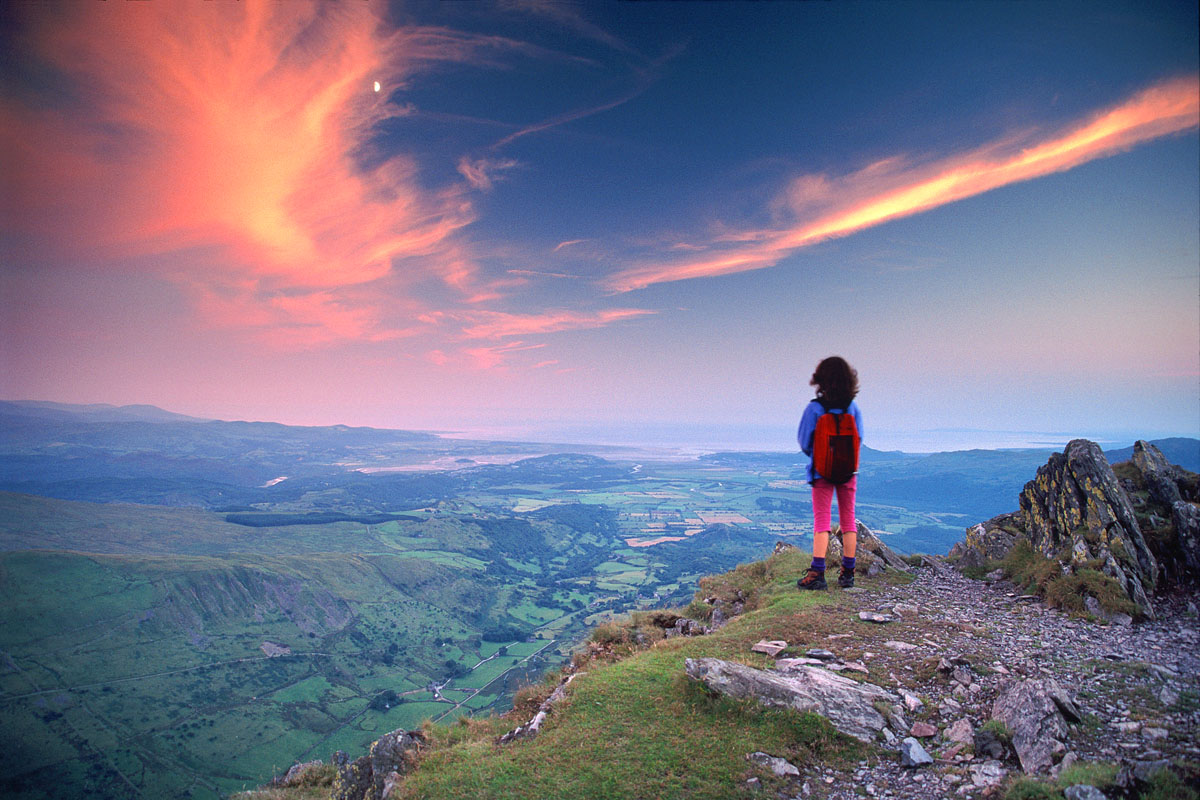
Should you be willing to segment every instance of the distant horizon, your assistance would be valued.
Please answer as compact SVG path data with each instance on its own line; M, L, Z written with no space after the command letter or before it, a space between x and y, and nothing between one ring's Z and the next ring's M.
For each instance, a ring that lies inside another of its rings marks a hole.
M665 421L643 421L619 423L570 422L497 424L492 426L428 427L400 424L364 424L342 420L300 423L264 418L244 418L231 415L183 413L151 403L73 403L61 401L3 398L0 402L78 408L152 408L169 414L209 421L272 423L298 427L350 427L423 433L450 438L606 447L624 447L671 451L684 456L726 451L798 453L794 438L795 422L784 422L780 424L696 423ZM921 454L975 450L1061 450L1071 439L1089 439L1107 450L1130 446L1138 439L1200 438L1196 433L1153 431L1098 431L1060 432L1014 431L957 428L869 432L864 444L874 450Z

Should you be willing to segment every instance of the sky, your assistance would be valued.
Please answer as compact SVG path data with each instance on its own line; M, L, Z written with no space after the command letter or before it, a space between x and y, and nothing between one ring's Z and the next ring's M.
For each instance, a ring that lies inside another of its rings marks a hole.
M87 2L0 3L0 398L84 403L147 403L194 416L437 430L504 437L790 448L818 360L839 353L859 370L866 445L909 450L1057 443L1079 435L1111 442L1200 433L1200 51L1195 2L460 2L115 0Z

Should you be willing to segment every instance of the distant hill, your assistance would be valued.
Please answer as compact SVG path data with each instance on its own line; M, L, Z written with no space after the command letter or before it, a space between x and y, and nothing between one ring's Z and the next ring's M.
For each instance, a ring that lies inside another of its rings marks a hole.
M79 419L94 422L114 422L129 421L152 422L205 422L210 420L171 412L151 405L141 404L118 406L107 404L71 404L42 401L0 401L0 414L54 420Z

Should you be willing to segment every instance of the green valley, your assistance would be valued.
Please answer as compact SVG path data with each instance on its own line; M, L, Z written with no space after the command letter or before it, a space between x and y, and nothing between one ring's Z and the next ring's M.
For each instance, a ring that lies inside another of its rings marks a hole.
M595 625L635 609L687 604L700 578L764 557L780 539L808 547L811 525L803 456L777 453L727 453L693 457L631 450L565 454L547 445L455 440L405 432L194 421L165 414L137 421L4 404L0 408L0 656L0 793L13 798L215 798L262 783L300 759L327 759L338 748L355 755L386 731L507 710L517 690L566 660ZM1039 451L923 456L865 451L858 516L897 551L943 552L972 524L1010 507ZM938 483L966 488L954 497L936 494Z

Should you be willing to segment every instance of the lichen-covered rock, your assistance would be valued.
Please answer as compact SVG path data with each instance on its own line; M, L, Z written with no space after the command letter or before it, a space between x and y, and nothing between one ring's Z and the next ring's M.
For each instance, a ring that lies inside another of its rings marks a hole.
M1172 507L1172 520L1176 533L1180 559L1189 573L1194 577L1200 577L1200 506L1181 500L1174 503Z
M686 674L713 692L744 700L753 700L770 707L789 708L802 712L811 711L826 717L837 730L861 741L873 742L876 734L888 726L889 721L875 706L880 702L886 707L899 703L900 699L892 693L873 684L856 682L819 667L797 666L786 675L757 669L741 664L711 658L689 659L685 663Z
M1142 440L1134 442L1131 461L1141 474L1151 501L1157 504L1168 507L1183 499L1177 483L1179 477L1177 468L1169 463L1158 448Z
M1145 616L1154 617L1148 596L1158 580L1158 565L1146 543L1129 500L1099 447L1094 442L1078 439L1070 442L1062 453L1055 453L1024 488L1019 498L1027 535L1035 551L1048 558L1059 559L1076 566L1099 561L1103 572L1116 580Z
M1000 515L966 529L965 539L955 544L948 553L948 559L961 569L983 567L990 561L998 561L1004 558L1022 533L1023 519L1019 511Z
M402 775L410 771L416 761L416 757L427 741L422 732L399 729L385 735L373 743L367 755L351 761L346 753L339 751L334 755L335 776L332 789L332 800L384 800L386 786L392 773Z

